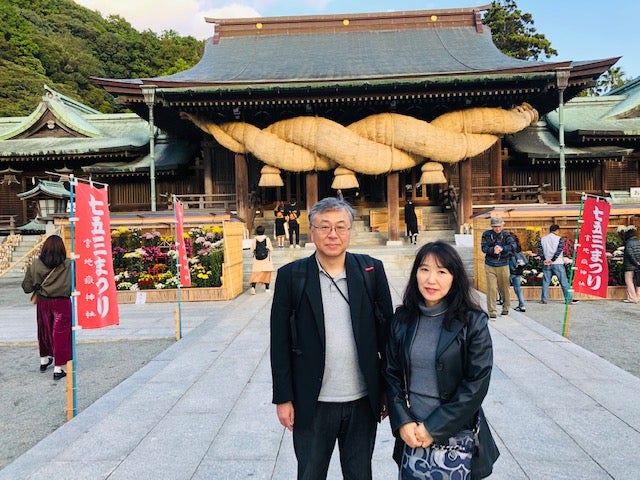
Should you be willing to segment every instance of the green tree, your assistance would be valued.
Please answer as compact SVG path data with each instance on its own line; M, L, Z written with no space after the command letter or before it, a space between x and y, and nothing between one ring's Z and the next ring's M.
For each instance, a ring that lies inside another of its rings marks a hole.
M581 93L581 96L597 96L602 95L612 90L621 86L630 80L626 76L620 67L611 67L598 78L594 86Z
M494 44L505 54L515 58L527 60L540 60L540 57L550 58L559 53L551 45L550 41L542 34L538 33L534 26L533 14L523 12L517 8L516 0L497 0L492 2L490 7L483 19L483 24L490 27Z
M203 54L204 43L192 37L181 37L171 30L159 35L151 31L138 32L124 19L118 16L102 17L99 13L80 6L71 0L0 0L0 116L17 116L32 113L42 95L45 84L104 113L121 111L122 107L104 90L93 85L90 77L123 78L146 78L170 74L189 68L197 63Z

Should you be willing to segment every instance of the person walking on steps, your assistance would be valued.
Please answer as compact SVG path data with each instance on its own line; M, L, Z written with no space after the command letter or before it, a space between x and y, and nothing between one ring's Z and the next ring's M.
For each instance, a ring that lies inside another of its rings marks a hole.
M277 210L275 216L276 214L275 223L275 234L278 248L284 247L284 241L286 236L285 225L287 221L284 217L284 212Z
M295 198L292 198L290 203L285 207L285 216L288 221L289 238L290 244L290 248L300 248L299 241L300 241L299 237L300 233L299 223L300 211L297 205ZM295 242L294 239L294 234L295 236Z
M549 288L552 276L556 276L562 290L565 302L569 304L575 304L579 302L578 300L573 300L569 288L564 259L563 252L565 241L560 235L560 227L556 224L552 224L549 229L549 233L541 238L538 249L538 253L543 261L543 274L541 300L540 304L547 304L549 300Z
M407 199L404 209L405 220L406 228L406 234L411 244L417 244L418 230L418 222L417 217L415 211L415 206L411 200L412 199Z
M389 320L393 317L392 302L387 279L382 262L367 255L358 255L347 252L354 215L352 208L344 201L330 196L319 201L309 211L309 235L317 250L311 256L289 263L278 270L271 312L270 345L273 397L279 423L292 432L298 479L325 479L336 442L340 451L341 470L344 478L352 480L372 480L371 463L378 421L386 417L386 405L383 394L382 368Z
M265 228L260 224L256 229L256 235L253 240L251 247L251 251L253 255L252 271L249 278L250 292L253 296L256 292L256 284L261 283L265 285L265 291L270 294L270 288L271 276L274 269L271 257L271 253L273 249L271 241L265 234Z
M40 359L40 372L45 372L50 365L54 365L53 379L58 380L66 376L63 366L72 359L72 334L71 289L71 260L67 258L67 252L62 238L57 235L51 235L45 241L41 249L40 255L34 259L27 269L22 284L22 288L25 293L33 293L36 304L36 309L38 344Z

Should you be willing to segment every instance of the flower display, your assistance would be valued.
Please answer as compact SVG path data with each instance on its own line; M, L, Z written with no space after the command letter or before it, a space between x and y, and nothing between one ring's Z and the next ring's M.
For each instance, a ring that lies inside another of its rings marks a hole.
M112 248L116 288L120 290L138 290L178 288L176 243L172 236L164 235L157 231L143 232L138 229L120 227L112 231ZM221 287L223 253L223 227L211 226L192 228L184 237L192 280L192 287Z

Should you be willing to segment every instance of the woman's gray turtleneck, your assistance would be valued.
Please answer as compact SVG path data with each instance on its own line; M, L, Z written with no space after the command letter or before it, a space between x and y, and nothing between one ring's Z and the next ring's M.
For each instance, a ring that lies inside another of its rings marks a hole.
M440 406L439 392L436 373L436 350L443 324L444 317L447 307L446 302L441 302L431 308L421 303L419 317L413 342L411 346L410 357L410 379L409 396L411 404L411 410L418 420L427 418L436 407Z

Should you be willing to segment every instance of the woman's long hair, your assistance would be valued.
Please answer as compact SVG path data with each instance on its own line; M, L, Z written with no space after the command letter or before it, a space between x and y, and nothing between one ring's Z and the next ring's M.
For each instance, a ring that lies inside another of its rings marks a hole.
M420 312L419 307L425 301L419 290L417 278L418 269L428 255L432 255L439 265L447 269L453 275L453 281L450 290L444 298L448 305L444 322L444 327L449 329L454 318L467 324L467 313L472 310L483 311L477 300L472 294L470 281L462 261L458 253L450 244L440 241L428 243L422 246L417 253L413 264L407 286L403 296L402 313L401 320L407 322L417 318Z
M54 268L63 263L67 257L65 245L61 237L57 235L50 235L45 241L42 247L39 257L42 262L49 268Z

